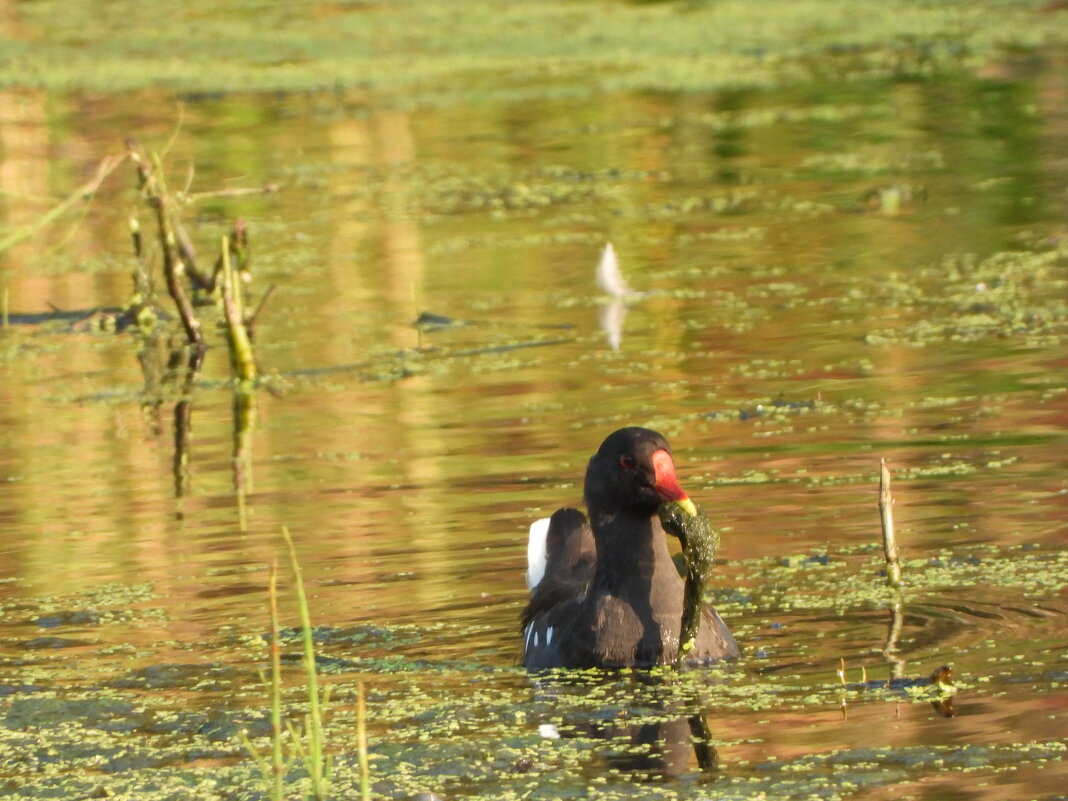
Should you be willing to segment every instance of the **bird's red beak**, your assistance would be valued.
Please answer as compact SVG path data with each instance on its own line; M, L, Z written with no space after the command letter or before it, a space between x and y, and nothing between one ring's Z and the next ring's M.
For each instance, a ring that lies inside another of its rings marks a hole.
M678 482L672 457L666 450L661 449L652 453L652 462L654 470L654 488L660 497L667 501L673 501L677 503L692 516L696 514L696 509L692 501L681 487Z

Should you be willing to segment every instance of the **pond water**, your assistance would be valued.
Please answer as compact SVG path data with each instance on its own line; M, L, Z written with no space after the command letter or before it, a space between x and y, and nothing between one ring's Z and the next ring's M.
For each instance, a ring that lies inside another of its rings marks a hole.
M160 344L84 329L48 313L124 305L131 292L127 218L139 206L125 165L105 183L80 221L66 219L0 255L11 321L1 336L0 788L12 797L261 797L267 791L237 734L244 727L266 751L267 577L287 525L296 543L316 631L338 797L356 793L355 685L364 680L375 794L403 799L428 790L450 798L879 798L980 799L1064 797L1068 660L1066 416L1068 93L1062 56L944 80L823 82L815 86L711 93L607 92L585 98L491 99L407 108L355 92L185 96L182 111L163 93L61 94L14 90L0 94L4 225L27 224L84 180L126 134L162 151L171 182L196 191L275 184L278 192L205 199L186 217L203 251L240 215L253 238L253 297L277 285L255 335L265 385L256 391L246 492L236 491L234 412L224 341L212 330L205 367L187 392ZM679 683L613 675L536 682L517 667L527 525L560 506L580 504L584 463L609 431L630 424L653 426L672 440L682 484L710 512L724 539L712 597L744 649L738 663ZM883 586L877 489L880 457L891 467L906 583L900 608ZM614 308L593 283L604 243L613 242L634 297ZM287 713L301 715L299 644L284 644ZM944 663L954 670L952 715L934 688L886 680L925 677ZM690 722L705 719L715 754L692 746ZM283 625L298 626L289 577L283 570ZM420 312L443 316L455 324L416 327ZM189 419L177 465L175 418Z

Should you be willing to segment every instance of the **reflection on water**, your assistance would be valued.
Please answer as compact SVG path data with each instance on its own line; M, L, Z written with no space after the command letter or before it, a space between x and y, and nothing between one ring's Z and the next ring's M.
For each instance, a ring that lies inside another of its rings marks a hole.
M555 710L547 716L551 721L538 725L540 735L550 740L580 738L604 743L600 751L603 765L590 769L591 776L608 769L642 782L677 777L690 772L692 765L701 773L714 775L720 765L714 734L701 707L701 695L711 692L703 681L680 688L671 674L653 674L638 672L630 679L621 680L615 674L595 674L578 677L561 674L543 675L534 680L534 703Z
M624 280L613 245L609 242L605 247L596 270L596 281L599 288L610 297L601 306L598 313L599 322L612 349L618 351L622 340L623 324L626 314L625 299L635 295Z
M163 343L69 329L66 321L17 318L2 337L0 492L5 734L23 736L17 722L72 694L141 681L145 709L62 707L80 733L104 749L130 747L110 729L132 731L169 752L130 763L108 756L114 775L196 762L174 744L187 737L244 781L240 747L221 733L259 718L266 566L278 552L281 524L293 530L323 637L323 668L338 693L330 740L345 766L351 682L365 676L383 791L524 792L536 781L561 797L627 785L611 768L673 778L662 787L700 798L703 766L734 791L809 797L828 771L875 789L910 780L941 783L973 763L990 789L1024 780L1034 796L1063 786L1066 770L1052 743L1063 736L1065 483L1064 254L1046 240L1064 220L1066 110L1056 77L1042 72L1025 80L929 82L706 96L612 95L576 111L563 101L353 114L323 98L203 98L191 103L171 157L176 176L196 162L194 183L279 182L279 195L218 199L189 224L207 239L240 214L255 236L257 280L279 288L257 329L257 351L271 390L233 395L221 338L213 334L203 366L175 356ZM627 711L632 689L601 705L589 686L562 701L515 669L527 522L580 498L584 464L605 433L625 423L660 428L675 444L681 480L725 533L715 601L746 650L739 665L698 696ZM172 124L170 106L119 96L58 98L0 94L4 224L25 224L56 187L70 187L113 146L116 131L164 142ZM107 184L80 226L56 227L0 256L0 276L16 315L123 305L131 286L126 252L127 185ZM894 469L906 587L900 606L881 591L875 487L880 456ZM613 241L638 302L599 297L591 275L605 242ZM922 679L943 663L954 668L956 718L943 717L929 698L887 679ZM544 742L536 727L580 710L573 736ZM414 326L425 310L467 325ZM890 187L924 187L924 202L905 203ZM38 764L4 774L31 786ZM161 664L173 685L143 688Z

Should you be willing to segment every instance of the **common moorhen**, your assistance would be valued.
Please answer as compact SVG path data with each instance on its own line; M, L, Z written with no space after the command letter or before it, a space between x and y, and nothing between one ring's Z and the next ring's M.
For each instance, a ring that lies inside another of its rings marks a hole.
M590 521L577 509L565 508L531 526L527 580L532 595L522 615L523 661L525 668L646 667L673 662L678 650L683 607L683 582L670 555L657 507L669 500L693 507L678 482L669 444L661 434L645 428L627 427L610 434L590 461L585 475L584 495ZM689 661L700 662L738 657L738 645L715 610L705 607Z

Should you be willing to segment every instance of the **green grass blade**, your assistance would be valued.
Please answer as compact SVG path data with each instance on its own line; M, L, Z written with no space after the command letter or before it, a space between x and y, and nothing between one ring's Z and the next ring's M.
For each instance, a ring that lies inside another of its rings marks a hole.
M282 527L283 534L287 547L297 596L301 625L309 710L308 729L308 754L305 763L312 782L312 792L316 799L323 801L327 795L327 779L324 759L322 714L316 669L312 625L300 568L293 542L287 527Z
M272 798L276 801L284 801L283 781L285 768L282 737L283 733L281 709L280 646L280 633L277 596L277 559L271 563L268 588L270 613L271 701L272 760L271 766L272 780Z

